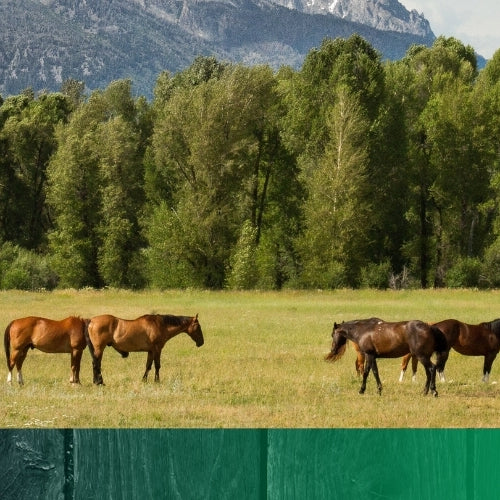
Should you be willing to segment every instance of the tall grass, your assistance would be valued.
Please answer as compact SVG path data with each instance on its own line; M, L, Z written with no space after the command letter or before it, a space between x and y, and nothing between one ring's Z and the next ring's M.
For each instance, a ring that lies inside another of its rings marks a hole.
M322 292L232 292L186 291L150 292L71 290L46 293L0 292L0 324L4 328L13 318L36 315L57 319L73 314L89 317L106 312L128 319L151 312L191 315L198 313L205 337L205 345L199 349L184 333L169 341L163 350L159 384L141 382L146 360L146 353L133 353L124 360L110 347L104 351L102 366L105 387L93 386L90 354L86 350L82 359L81 386L70 386L70 355L45 354L35 350L29 352L23 368L24 387L0 381L0 427L484 427L498 427L500 362L494 363L489 385L481 382L483 358L461 356L452 352L446 368L447 382L438 383L439 398L422 395L425 376L421 366L415 384L408 373L404 382L399 384L400 360L379 360L379 370L384 387L382 396L378 396L372 374L368 380L367 392L362 396L358 394L360 382L354 370L355 353L351 347L337 363L326 363L323 358L329 351L333 321L377 316L390 321L413 319L435 321L453 317L472 324L500 317L500 293L493 291L453 290L425 291L374 291L370 290ZM4 360L4 381L7 374Z

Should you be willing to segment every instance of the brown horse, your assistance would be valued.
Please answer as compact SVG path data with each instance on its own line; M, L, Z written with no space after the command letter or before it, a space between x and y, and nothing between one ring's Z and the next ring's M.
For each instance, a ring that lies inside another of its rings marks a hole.
M437 327L442 331L446 338L448 343L454 350L463 355L470 356L484 356L483 373L482 380L487 383L491 372L492 365L500 349L500 319L496 319L490 322L485 322L475 325L464 323L454 319L447 319L434 324ZM444 380L444 371L438 372L442 380Z
M22 366L29 349L35 348L47 353L71 353L71 374L70 383L80 383L79 376L82 353L86 347L85 331L88 320L72 316L59 321L38 317L27 317L13 320L6 328L4 336L4 343L9 373L7 381L12 382L12 372L15 365L17 369L17 379L19 384L23 385Z
M403 356L401 364L401 371L399 381L402 382L406 371L411 359L412 363L413 380L415 380L416 374L417 369L418 359L410 353L406 354L408 355ZM365 357L363 353L355 342L351 342L356 352L355 368L358 376L362 376L364 369L365 361Z
M121 319L111 315L104 315L93 317L88 326L88 334L87 341L93 360L94 384L104 384L101 372L101 362L105 346L112 346L124 356L131 352L148 352L146 370L143 376L145 382L154 361L155 368L155 382L159 381L160 360L161 352L166 342L175 336L183 332L188 334L198 347L204 344L202 329L198 321L198 315L193 317L151 314L142 316L134 320Z
M364 367L362 384L359 393L364 394L366 387L366 381L371 369L376 379L379 395L382 391L382 385L379 377L376 359L400 357L409 353L415 356L425 367L427 378L424 390L424 395L430 390L437 397L435 382L436 367L430 360L433 353L437 351L439 367L445 360L445 356L448 352L449 348L443 333L437 328L418 320L401 322L384 322L375 317L367 320L356 320L343 323L339 325L335 323L332 333L332 348L326 359L334 362L341 357L345 351L346 341L350 340L356 343L365 357L366 362Z

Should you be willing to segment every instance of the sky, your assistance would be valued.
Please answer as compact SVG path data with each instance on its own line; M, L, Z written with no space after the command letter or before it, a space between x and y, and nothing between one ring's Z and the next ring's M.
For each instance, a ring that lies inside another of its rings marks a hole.
M500 0L398 0L409 10L415 9L418 13L423 13L425 18L429 21L433 33L437 36L443 35L456 38L466 45L471 45L477 53L488 59L500 48Z

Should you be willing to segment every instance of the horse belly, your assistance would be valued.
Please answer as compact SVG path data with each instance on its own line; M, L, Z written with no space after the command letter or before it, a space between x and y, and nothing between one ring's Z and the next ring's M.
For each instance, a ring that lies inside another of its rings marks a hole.
M397 358L401 357L410 352L409 347L406 342L394 341L391 342L384 338L385 339L374 339L373 343L374 345L375 351L378 357L389 358Z
M481 342L475 341L477 342L463 344L458 342L453 345L453 349L460 354L468 356L484 356L488 352L494 349L487 342L479 341Z
M40 351L50 353L71 353L71 343L69 335L63 331L59 332L52 332L48 335L46 332L38 333L34 333L31 338L31 345Z
M113 346L120 350L128 352L136 352L151 351L152 344L149 339L145 334L139 335L128 334L125 332L117 332L113 337Z
M48 353L71 353L72 349L70 340L69 336L65 335L54 335L49 339L40 339L35 336L33 337L32 342L33 347L43 352Z

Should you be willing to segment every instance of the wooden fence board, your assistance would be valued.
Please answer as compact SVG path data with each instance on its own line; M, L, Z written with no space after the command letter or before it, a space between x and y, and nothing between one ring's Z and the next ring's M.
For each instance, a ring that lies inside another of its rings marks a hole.
M437 498L453 498L457 500L492 500L498 498L500 486L497 476L499 465L500 429L156 429L90 429L36 430L13 429L0 431L0 496L2 500L44 499L66 500L167 498L172 499L335 499L348 498L426 500Z
M104 430L100 431L76 430L74 439L75 449L75 499L108 498L115 500L126 499L164 498L179 499L207 499L262 498L261 485L264 479L260 476L266 469L261 467L262 440L262 432L257 430L180 430Z
M5 500L36 499L63 499L67 489L64 448L66 435L65 431L55 430L48 430L16 429L0 431L0 499Z

